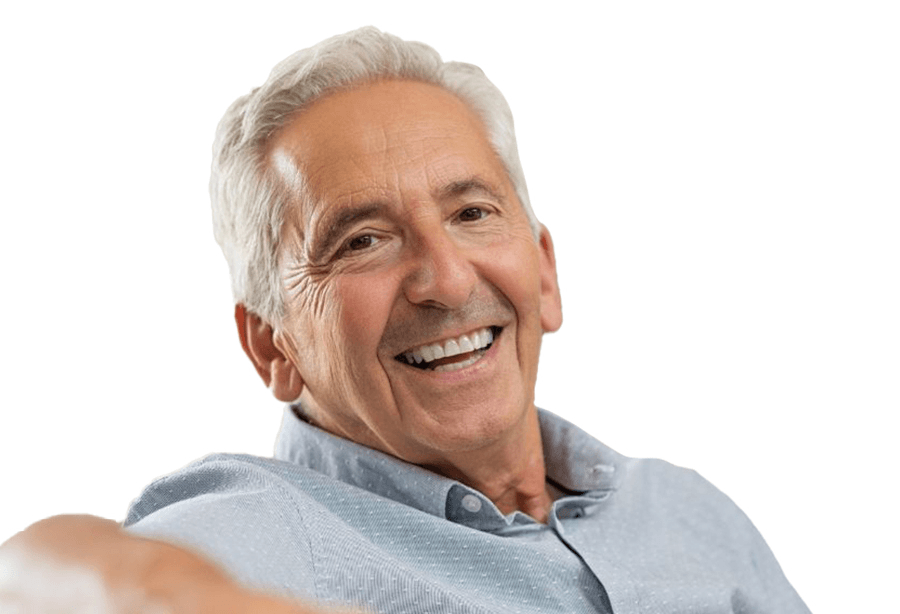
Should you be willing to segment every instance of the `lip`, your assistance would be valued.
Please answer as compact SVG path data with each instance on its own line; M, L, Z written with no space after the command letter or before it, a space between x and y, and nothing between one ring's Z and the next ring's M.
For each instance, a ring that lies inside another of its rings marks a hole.
M428 341L414 345L397 354L394 358L401 362L406 362L405 357L411 354L418 353L424 356L426 355L422 348L437 345L443 347L447 342L456 340L464 336L468 337L475 344L475 334L485 330L490 330L492 335L498 334L503 328L495 325L486 325L477 327L461 333L453 335L445 335L434 341Z
M404 353L410 352L417 348L427 345L440 344L442 345L449 340L458 338L463 335L469 335L480 330L487 328L491 329L496 332L498 329L502 329L504 325L496 324L477 324L464 329L460 328L457 332L452 331L444 333L439 337L429 340L418 342L395 353L395 358L402 357Z
M494 332L494 338L491 344L479 360L472 364L452 371L437 371L433 369L422 369L409 364L404 360L393 359L392 362L398 364L404 373L446 382L451 382L469 379L474 376L478 376L480 372L490 369L497 361L497 355L505 342L505 332L508 327L489 326ZM444 340L454 338L452 334L440 338ZM470 332L465 330L454 336L456 336ZM474 328L469 331L478 330L478 328Z

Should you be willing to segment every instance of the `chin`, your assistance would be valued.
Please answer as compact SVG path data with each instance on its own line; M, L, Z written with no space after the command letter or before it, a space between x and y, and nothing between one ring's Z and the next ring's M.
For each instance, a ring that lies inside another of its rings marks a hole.
M441 453L448 454L481 450L503 442L508 437L519 437L520 430L524 425L528 410L534 407L523 404L508 404L498 409L496 404L465 409L444 413L437 419L429 419L417 430L413 437L427 448Z

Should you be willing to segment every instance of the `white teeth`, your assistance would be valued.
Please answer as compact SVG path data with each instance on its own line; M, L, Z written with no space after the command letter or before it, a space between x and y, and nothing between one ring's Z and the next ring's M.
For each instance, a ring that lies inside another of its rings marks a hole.
M414 355L417 353L421 355L425 362L430 362L436 359L434 350L435 348L431 346L422 346L418 351L414 351Z
M462 335L459 339L459 347L462 353L470 352L475 350L475 346L467 335Z
M420 346L404 353L403 358L410 364L429 362L442 358L455 356L459 354L471 352L485 348L493 342L493 331L489 328L485 328L463 335L455 339L450 339L444 342ZM453 370L467 366L480 358L479 355L466 360L435 368L435 370ZM453 367L452 369L442 367Z
M445 357L451 357L463 353L459 345L456 340L447 341L444 347L445 351Z

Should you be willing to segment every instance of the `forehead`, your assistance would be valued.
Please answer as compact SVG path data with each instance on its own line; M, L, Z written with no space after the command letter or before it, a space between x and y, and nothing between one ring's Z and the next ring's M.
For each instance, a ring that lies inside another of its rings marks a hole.
M501 162L493 150L481 119L459 98L439 86L420 82L392 80L375 82L328 95L302 110L275 136L270 147L269 158L280 176L290 185L300 185L300 178L315 199L334 206L364 193L370 198L376 193L394 194L426 187L439 190L441 185L476 178L488 184L508 182Z

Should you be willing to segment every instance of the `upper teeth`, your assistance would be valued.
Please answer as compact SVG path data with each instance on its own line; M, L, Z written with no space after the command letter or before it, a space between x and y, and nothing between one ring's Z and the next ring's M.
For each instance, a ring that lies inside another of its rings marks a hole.
M490 328L484 328L477 331L438 343L424 345L405 352L403 355L409 364L427 362L485 348L493 342L493 333Z

